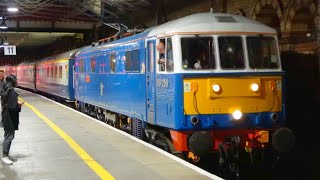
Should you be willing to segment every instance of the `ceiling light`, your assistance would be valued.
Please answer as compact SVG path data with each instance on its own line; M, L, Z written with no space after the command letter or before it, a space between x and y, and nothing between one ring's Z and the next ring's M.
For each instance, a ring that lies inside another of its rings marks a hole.
M0 25L0 29L7 29L8 28L5 22L5 20L2 20L2 21Z
M17 6L13 3L9 3L7 6L7 11L12 12L17 12L18 10Z
M14 7L11 7L7 8L7 11L12 12L17 12L18 10L18 8Z

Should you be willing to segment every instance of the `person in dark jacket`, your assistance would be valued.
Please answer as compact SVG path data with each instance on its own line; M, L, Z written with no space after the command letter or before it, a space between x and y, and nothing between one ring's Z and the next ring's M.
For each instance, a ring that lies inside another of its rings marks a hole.
M0 69L0 96L1 94L0 98L2 95L3 91L3 87L5 82L3 74L3 71L2 73ZM3 127L2 118L0 121L0 127ZM1 144L2 146L2 143Z
M15 131L16 130L18 130L19 122L19 112L21 111L21 107L23 103L18 100L18 94L15 92L14 87L16 83L16 81L15 76L10 75L6 79L6 81L3 88L4 93L3 91L1 98L2 108L2 121L4 129L5 134L4 132L3 153L3 158L0 159L4 162L4 163L9 165L13 164L13 161L9 154L10 149L12 140L14 139Z

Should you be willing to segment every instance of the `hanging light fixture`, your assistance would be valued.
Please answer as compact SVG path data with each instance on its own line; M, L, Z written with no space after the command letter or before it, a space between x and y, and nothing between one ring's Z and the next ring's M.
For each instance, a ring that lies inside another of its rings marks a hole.
M10 12L17 12L19 10L17 6L15 5L17 4L12 3L8 3L7 7L7 11Z
M7 8L7 11L12 12L17 12L18 10L18 8L14 7L11 7Z

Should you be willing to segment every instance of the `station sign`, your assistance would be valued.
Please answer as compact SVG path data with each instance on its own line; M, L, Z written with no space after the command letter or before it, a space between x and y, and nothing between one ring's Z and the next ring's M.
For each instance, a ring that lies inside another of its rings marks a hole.
M8 46L3 46L4 50L4 55L16 55L16 46L10 45L6 45Z

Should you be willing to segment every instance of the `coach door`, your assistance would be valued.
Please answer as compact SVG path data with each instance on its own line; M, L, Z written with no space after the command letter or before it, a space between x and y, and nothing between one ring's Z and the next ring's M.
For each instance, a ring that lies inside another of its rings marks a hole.
M155 123L155 52L154 54L155 48L155 40L148 40L147 43L146 62L146 84L147 90L146 88L147 100L147 122L153 124Z

